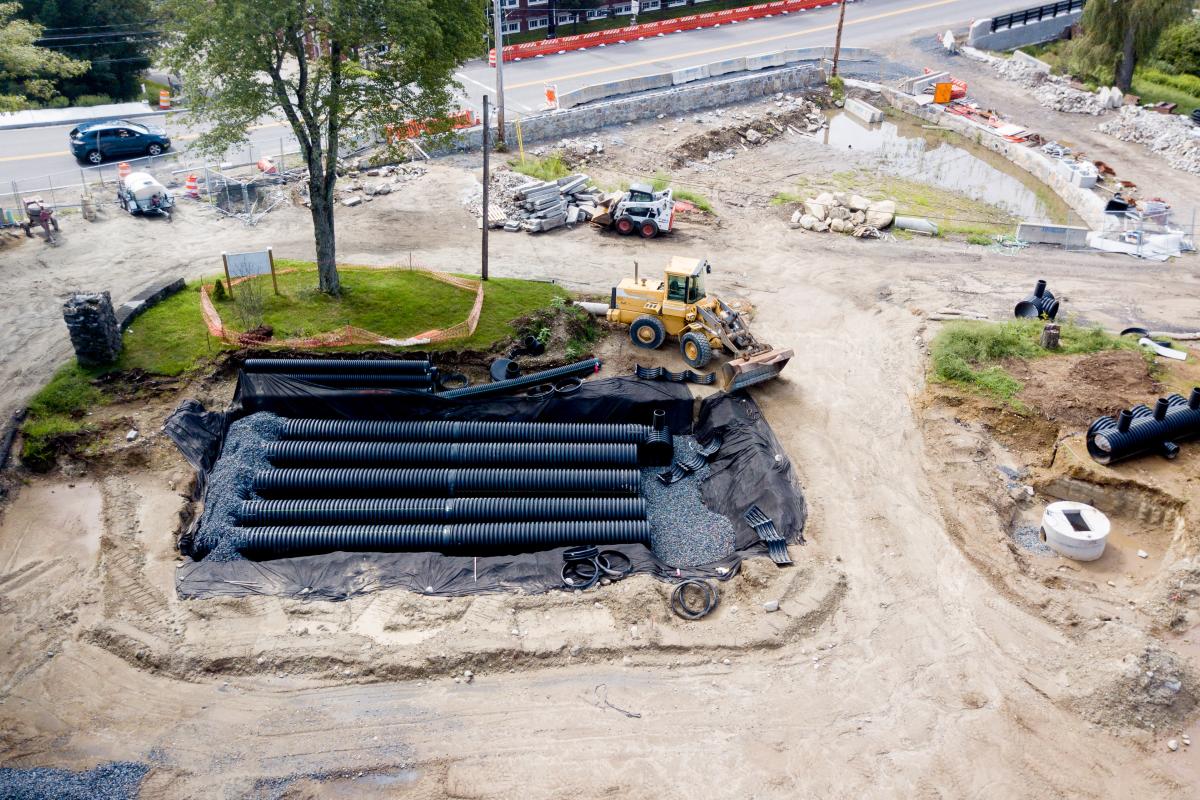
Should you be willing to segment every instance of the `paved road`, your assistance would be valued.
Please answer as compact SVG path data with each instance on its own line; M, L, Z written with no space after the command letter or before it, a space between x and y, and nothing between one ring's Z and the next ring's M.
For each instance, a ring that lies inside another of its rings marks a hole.
M664 37L506 64L506 109L519 115L536 111L542 103L543 83L554 83L563 92L585 85L671 70L724 59L801 46L832 45L838 9L831 7L791 15L669 35ZM970 19L1026 6L1032 0L860 0L847 6L844 46L874 46L917 30L953 28L961 30ZM81 168L68 151L67 136L72 125L0 132L0 197L7 193L15 179L23 191L45 188L47 174L56 186L81 182ZM263 152L278 153L281 145L292 150L294 141L285 125L271 122L250 132L250 149L235 154L231 160L244 161ZM484 60L467 63L458 74L467 94L464 102L481 111L483 92L494 94L494 70ZM197 135L169 117L164 125L186 160L196 160L186 152L189 141Z

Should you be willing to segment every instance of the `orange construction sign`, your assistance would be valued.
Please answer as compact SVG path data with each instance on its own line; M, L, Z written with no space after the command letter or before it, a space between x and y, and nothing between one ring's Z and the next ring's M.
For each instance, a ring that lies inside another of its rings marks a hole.
M547 105L551 108L558 109L559 106L557 94L557 85L545 84L544 92Z
M940 104L948 104L951 102L954 85L949 82L941 82L935 84L934 95L934 102Z

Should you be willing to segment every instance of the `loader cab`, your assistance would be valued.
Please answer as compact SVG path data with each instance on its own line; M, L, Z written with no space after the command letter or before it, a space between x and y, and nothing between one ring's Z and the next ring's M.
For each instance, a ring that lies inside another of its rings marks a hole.
M712 270L706 259L694 259L674 257L666 271L666 301L692 305L703 299L706 295L704 276Z
M654 200L653 190L650 185L638 183L630 186L628 201L632 203L652 203Z

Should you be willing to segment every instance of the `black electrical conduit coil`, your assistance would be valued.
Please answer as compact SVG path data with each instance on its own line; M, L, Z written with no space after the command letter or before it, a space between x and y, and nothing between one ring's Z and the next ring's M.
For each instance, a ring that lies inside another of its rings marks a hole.
M474 497L470 498L339 498L317 499L250 500L242 501L237 516L239 525L247 527L288 524L358 524L483 522L646 519L646 501L640 497Z
M638 464L638 445L623 443L452 442L369 442L288 440L265 443L265 454L274 466L403 466L630 467Z
M1046 280L1038 280L1033 293L1017 304L1014 310L1015 317L1037 319L1044 318L1052 321L1056 318L1060 305L1059 301L1055 299L1054 294L1046 289Z
M262 556L280 556L296 554L341 551L392 552L397 551L486 551L515 549L526 552L570 545L589 544L602 545L636 543L649 545L650 539L650 523L644 520L605 520L601 521L556 521L419 525L278 526L234 529L234 540L240 550Z
M434 387L435 377L428 374L406 373L273 373L280 377L334 387L388 387L418 390L430 390Z
M309 419L287 419L281 435L281 439L363 441L520 442L599 442L644 443L652 426L629 423L587 423L427 420L397 421L381 420Z
M247 359L242 366L243 371L257 373L295 373L299 372L320 373L426 373L431 370L431 362L427 360L409 359L338 359L269 358L265 359Z
M592 358L565 366L533 373L516 378L471 386L443 392L439 396L450 398L465 397L477 397L515 392L544 383L552 383L561 378L582 377L599 371L602 363L599 359Z
M340 468L316 468L312 469L269 469L257 471L253 479L253 489L259 496L335 496L423 496L438 495L446 497L500 495L598 495L607 496L638 495L640 471L633 469L534 469Z
M1155 452L1167 458L1175 458L1180 450L1176 442L1200 435L1200 387L1194 387L1186 400L1176 393L1158 400L1153 411L1143 404L1122 411L1116 417L1106 416L1095 420L1089 427L1086 438L1088 452L1096 462L1107 465L1148 452Z

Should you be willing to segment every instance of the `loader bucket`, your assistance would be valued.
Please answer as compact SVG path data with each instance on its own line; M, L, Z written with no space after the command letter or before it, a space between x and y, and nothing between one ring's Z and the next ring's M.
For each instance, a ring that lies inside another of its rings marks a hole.
M723 391L730 392L773 379L779 375L794 354L791 349L771 349L755 355L732 360L722 365L720 369L719 385Z

